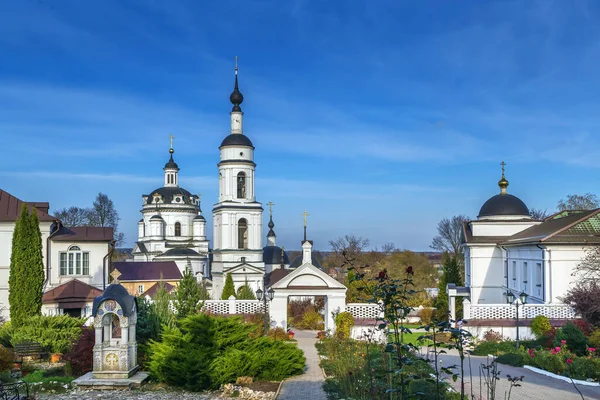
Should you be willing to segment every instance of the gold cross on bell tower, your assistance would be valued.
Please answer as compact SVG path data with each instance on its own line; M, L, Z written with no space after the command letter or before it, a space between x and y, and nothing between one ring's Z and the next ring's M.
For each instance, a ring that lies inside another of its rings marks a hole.
M169 135L170 143L170 149L173 149L173 140L175 137L171 134Z
M500 164L501 166L502 174L503 178L505 174L505 168L506 164L503 160Z
M266 204L269 206L270 217L272 217L272 210L274 205L275 205L274 203L270 201L270 202Z
M304 211L302 215L303 215L304 219L304 241L308 240L307 239L307 216L311 215L306 212L308 211Z

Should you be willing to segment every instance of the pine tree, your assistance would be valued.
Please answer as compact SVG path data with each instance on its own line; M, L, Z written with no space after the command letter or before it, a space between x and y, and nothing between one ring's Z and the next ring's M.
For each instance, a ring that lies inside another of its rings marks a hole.
M231 274L227 274L223 291L221 299L224 300L228 300L230 296L236 296L235 287Z
M436 312L436 316L438 320L447 320L448 316L449 304L446 288L448 283L453 283L459 286L463 286L460 262L456 256L445 253L442 260L443 266L443 272L439 280L438 287L438 295L435 302ZM462 315L462 305L458 300L456 305L457 319L460 319Z
M175 326L175 319L173 313L170 308L170 304L172 297L170 293L166 290L166 286L163 281L159 281L158 285L158 289L156 293L155 306L155 310L157 315L160 322L161 327L164 325L171 327ZM161 277L162 280L162 274Z
M199 306L201 298L200 287L196 279L190 269L186 268L182 278L179 283L175 294L174 303L178 318L183 318L191 314L195 313Z
M247 280L246 280L245 284L239 288L238 287L237 295L237 299L240 300L256 300L255 294L254 293L250 287Z
M41 302L44 279L41 233L39 227L39 222L35 210L30 214L26 205L23 204L20 216L16 223L13 235L9 281L9 297L10 313L12 324L17 327L21 326L28 317L41 314Z

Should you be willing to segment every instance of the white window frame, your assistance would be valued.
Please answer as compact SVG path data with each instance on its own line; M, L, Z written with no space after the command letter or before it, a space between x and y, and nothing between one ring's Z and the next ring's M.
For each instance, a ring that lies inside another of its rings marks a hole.
M83 251L79 245L70 245L67 251L59 252L59 276L90 276L89 267L89 251Z

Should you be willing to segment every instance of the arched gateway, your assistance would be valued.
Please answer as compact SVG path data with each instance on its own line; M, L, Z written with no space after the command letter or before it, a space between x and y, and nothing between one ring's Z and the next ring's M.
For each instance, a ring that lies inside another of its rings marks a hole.
M270 306L270 320L277 326L287 330L287 305L289 296L325 296L325 330L335 330L335 325L332 313L345 311L347 287L311 264L311 252L312 244L306 239L303 244L303 262L301 266L293 270L275 270L270 274L270 278L266 285L267 291L270 287L274 292L274 296Z

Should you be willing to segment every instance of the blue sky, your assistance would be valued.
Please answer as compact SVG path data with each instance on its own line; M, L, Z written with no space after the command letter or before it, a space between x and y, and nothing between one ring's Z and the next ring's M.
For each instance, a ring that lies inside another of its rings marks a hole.
M309 211L309 234L318 249L327 250L329 240L348 233L369 238L374 246L392 241L399 249L428 250L439 219L461 213L475 217L484 201L498 192L499 161L506 160L509 192L522 198L529 207L553 210L558 200L570 193L598 192L600 160L600 74L600 3L592 1L275 1L68 1L26 0L0 3L0 187L26 201L50 201L52 209L73 205L88 206L100 190L113 199L122 218L120 225L129 245L135 240L142 195L162 185L164 164L168 158L168 135L173 132L181 185L194 193L202 193L204 215L209 219L217 194L218 145L228 133L234 55L240 58L240 88L244 95L245 131L256 147L258 201L273 201L278 244L298 250L302 233L302 211Z

